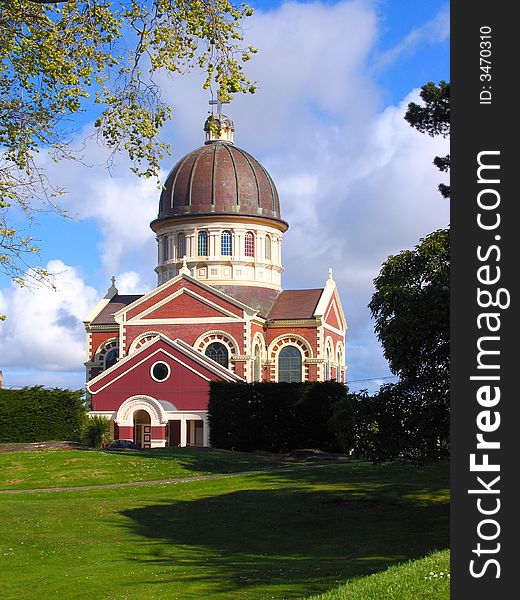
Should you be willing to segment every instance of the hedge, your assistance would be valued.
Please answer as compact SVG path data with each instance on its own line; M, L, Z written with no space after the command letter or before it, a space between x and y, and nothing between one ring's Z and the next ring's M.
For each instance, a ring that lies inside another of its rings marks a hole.
M32 442L54 440L79 440L82 426L86 417L85 407L82 398L82 392L56 388L52 389L46 389L40 386L22 388L18 390L6 389L0 389L0 443Z
M241 383L211 382L210 387L210 396L208 414L211 436L211 445L218 448L245 451L253 451L260 450L278 452L307 448L319 449L325 451L337 451L341 450L331 425L334 409L338 402L348 402L346 386L337 382L282 383Z

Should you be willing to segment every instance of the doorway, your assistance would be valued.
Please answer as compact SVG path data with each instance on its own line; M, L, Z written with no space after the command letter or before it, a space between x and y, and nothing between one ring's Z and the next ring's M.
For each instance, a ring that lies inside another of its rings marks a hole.
M149 413L144 410L139 410L134 413L134 443L141 448L151 448L151 421Z

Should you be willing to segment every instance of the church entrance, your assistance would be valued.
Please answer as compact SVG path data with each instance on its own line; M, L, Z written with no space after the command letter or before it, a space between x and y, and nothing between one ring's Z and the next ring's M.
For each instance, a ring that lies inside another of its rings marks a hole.
M151 421L149 413L144 410L139 410L134 413L133 419L134 421L134 443L141 448L151 448L151 439L152 435L151 426Z

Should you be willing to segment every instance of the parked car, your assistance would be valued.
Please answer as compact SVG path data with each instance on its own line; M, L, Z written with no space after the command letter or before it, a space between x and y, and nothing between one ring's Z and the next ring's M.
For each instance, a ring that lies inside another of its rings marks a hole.
M108 444L105 448L105 450L140 450L139 446L136 445L133 441L129 440L115 440Z

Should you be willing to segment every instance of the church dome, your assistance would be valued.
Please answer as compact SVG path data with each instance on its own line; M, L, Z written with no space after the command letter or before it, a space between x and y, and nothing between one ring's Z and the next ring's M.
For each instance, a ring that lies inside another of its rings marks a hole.
M278 193L272 179L264 167L252 156L229 141L218 139L209 139L206 144L181 158L168 175L161 195L157 219L152 223L152 227L162 222L189 216L217 215L262 217L281 221Z

